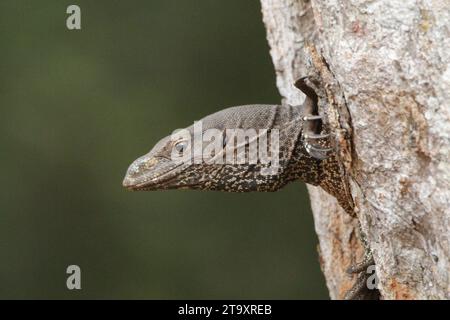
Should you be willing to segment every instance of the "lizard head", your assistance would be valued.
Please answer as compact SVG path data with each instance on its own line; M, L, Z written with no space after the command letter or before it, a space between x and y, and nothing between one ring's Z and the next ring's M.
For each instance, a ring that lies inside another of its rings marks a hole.
M276 106L245 106L229 108L208 116L190 126L160 140L149 153L140 157L130 165L123 181L123 186L130 190L196 189L205 190L215 190L235 192L258 191L274 191L284 185L285 181L280 176L283 170L277 169L277 173L273 172L274 167L272 159L265 162L260 159L250 159L251 142L259 142L260 137L270 122L270 115ZM230 130L237 130L245 135L244 139L239 140L239 136L229 135ZM272 145L272 140L268 137L268 145Z

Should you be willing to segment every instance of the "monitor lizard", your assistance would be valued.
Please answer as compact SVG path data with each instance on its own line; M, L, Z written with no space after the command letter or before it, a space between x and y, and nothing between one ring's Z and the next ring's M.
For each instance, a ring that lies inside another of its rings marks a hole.
M266 192L277 191L290 182L298 180L321 188L336 198L341 207L349 214L354 216L353 200L345 190L349 190L346 179L342 175L336 154L322 121L323 115L318 115L318 97L306 76L298 80L295 85L307 96L302 106L279 105L247 105L228 108L202 118L202 130L215 129L223 133L223 155L227 152L237 152L236 147L230 150L225 129L265 129L269 131L277 129L279 133L279 170L274 174L264 174L263 170L270 166L270 163L209 163L194 161L194 155L187 161L182 162L173 160L172 154L174 150L181 153L186 152L190 142L183 139L168 136L160 140L149 153L140 157L130 165L123 181L123 186L132 191L147 190L183 189L210 190L232 192L242 192L261 191ZM364 271L367 265L374 264L369 249L363 262L349 269L349 273L360 273L357 281L345 298L351 299L361 299L371 295L366 291ZM194 124L185 129L194 136Z

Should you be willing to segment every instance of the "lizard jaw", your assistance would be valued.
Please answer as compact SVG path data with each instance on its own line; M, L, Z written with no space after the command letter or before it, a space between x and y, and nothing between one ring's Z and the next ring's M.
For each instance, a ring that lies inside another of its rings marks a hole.
M175 186L179 176L177 170L182 170L183 163L170 167L166 172L161 173L156 176L144 173L138 177L134 177L127 172L127 173L122 183L123 187L131 191L153 191L157 190L173 188Z
M177 177L172 177L164 180L160 180L156 183L154 182L150 182L132 185L128 185L125 181L126 179L124 180L123 185L127 190L132 191L152 191L159 190L159 188L158 187L171 184L171 182L176 181Z

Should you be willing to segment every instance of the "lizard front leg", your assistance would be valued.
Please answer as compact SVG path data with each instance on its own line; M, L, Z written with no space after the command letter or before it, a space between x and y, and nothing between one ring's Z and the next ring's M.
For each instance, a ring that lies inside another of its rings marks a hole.
M337 160L333 154L333 148L330 148L328 139L330 135L329 133L322 133L322 123L323 115L319 115L318 104L318 96L312 87L307 83L309 77L303 77L296 81L295 86L301 90L306 96L304 104L303 131L304 142L306 151L313 157L322 161L323 174L321 187L335 197L346 212L353 216L355 215L353 207L348 204L348 199L342 194L342 178L339 172L339 167L336 162ZM373 257L365 236L361 230L361 238L365 251L363 261L349 267L346 271L350 274L358 274L357 279L353 286L345 295L345 300L379 299L379 291L375 289L369 289L367 283L370 276L367 272L367 268L374 264Z
M295 86L301 90L306 96L305 100L302 106L304 114L303 119L303 131L304 145L307 152L313 157L320 160L328 158L333 149L329 147L329 143L327 139L329 138L330 134L326 133L322 133L322 123L323 115L319 115L318 104L318 97L313 88L310 87L307 83L308 77L302 77L296 81Z

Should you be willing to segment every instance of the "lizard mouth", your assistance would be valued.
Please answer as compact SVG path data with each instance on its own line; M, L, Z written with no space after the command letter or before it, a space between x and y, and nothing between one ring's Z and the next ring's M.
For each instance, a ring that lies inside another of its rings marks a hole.
M131 191L150 191L155 190L176 188L178 179L178 174L177 176L176 170L180 168L184 164L180 164L170 168L170 169L156 176L150 178L146 178L145 176L138 178L134 178L128 174L125 177L123 181L123 186L127 189Z
M158 179L158 182L152 182L144 183L132 186L126 186L127 189L131 191L150 191L157 190L159 186L160 187L162 186L169 185L178 179L175 177L170 178L161 180L157 177L154 179Z

